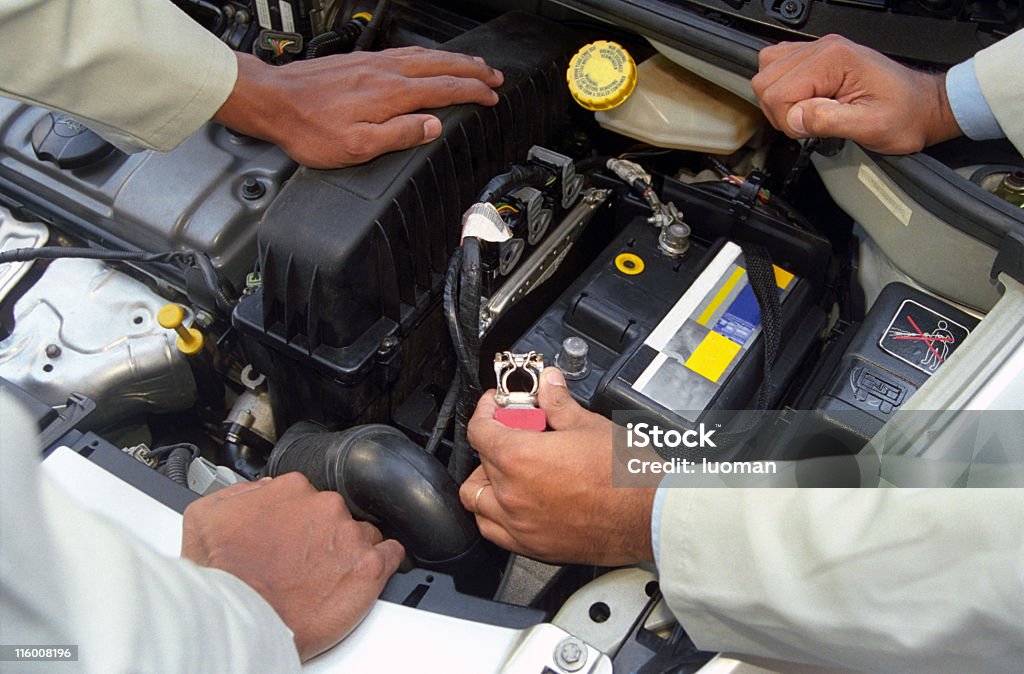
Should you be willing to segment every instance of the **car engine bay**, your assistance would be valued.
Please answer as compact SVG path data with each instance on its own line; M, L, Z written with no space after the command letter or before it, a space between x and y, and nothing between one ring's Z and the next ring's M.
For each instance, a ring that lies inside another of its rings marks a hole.
M519 628L550 620L573 594L606 570L546 565L503 552L485 540L459 501L458 488L477 464L465 426L481 392L499 385L514 407L531 408L530 380L542 364L560 366L577 401L606 417L623 410L681 431L728 418L735 410L809 410L851 448L863 444L928 381L999 299L989 277L1003 237L981 238L985 249L961 271L974 279L957 295L915 277L912 263L898 263L891 282L866 288L865 240L874 232L829 183L832 163L857 150L826 139L797 143L771 130L752 104L706 80L692 85L693 109L728 97L736 137L710 152L700 128L669 146L652 143L650 128L632 134L611 111L594 114L574 102L565 80L571 57L587 44L611 39L676 82L692 78L659 40L548 2L523 12L505 3L272 3L271 27L261 27L259 1L177 2L234 49L253 51L273 63L361 48L421 45L481 56L506 75L495 108L464 105L439 111L444 135L428 145L379 157L361 166L329 171L300 167L278 148L211 122L173 151L125 154L67 115L0 98L0 252L22 251L0 263L0 378L38 413L44 446L68 445L175 507L229 484L299 469L318 489L340 491L353 513L403 543L411 558L385 591L385 600ZM998 147L985 159L949 162L1020 235L1022 166ZM664 619L656 642L642 639L643 620L619 655L638 662L660 655L701 665L709 659L670 635L679 627ZM905 308L914 304L933 322L920 328L943 339L941 354L919 342L885 342ZM874 193L892 191L892 176L880 171L858 182ZM792 461L807 455L778 441L767 458ZM298 36L301 48L282 50L280 36ZM749 459L739 442L725 459ZM888 254L906 244L880 240Z

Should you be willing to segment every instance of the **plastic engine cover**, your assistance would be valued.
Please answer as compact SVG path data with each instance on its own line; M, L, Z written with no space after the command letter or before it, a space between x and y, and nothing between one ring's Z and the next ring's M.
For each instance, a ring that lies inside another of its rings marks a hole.
M416 328L431 307L436 307L449 255L458 242L462 214L486 182L516 162L525 162L529 147L549 141L561 125L568 103L563 71L569 54L581 42L563 27L524 13L512 12L480 26L445 44L446 49L482 56L506 75L497 107L457 106L439 111L445 129L441 138L425 146L383 156L362 166L333 171L300 169L285 187L262 221L259 238L264 287L237 307L233 322L248 339L247 348L255 365L283 387L274 398L290 407L289 417L338 421L355 419L388 384L379 377L366 381L375 364L393 358L399 341L403 341L404 371L417 371L418 365L409 354L411 341L422 358L436 353L438 337L445 335L443 325Z

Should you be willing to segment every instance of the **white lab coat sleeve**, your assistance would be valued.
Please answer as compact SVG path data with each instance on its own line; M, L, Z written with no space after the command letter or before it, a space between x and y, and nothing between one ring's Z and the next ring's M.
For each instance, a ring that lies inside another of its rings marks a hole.
M199 567L187 560L164 558L113 524L78 507L54 484L44 479L38 465L33 424L10 396L0 391L0 644L79 645L79 663L61 663L59 671L164 673L185 672L298 672L299 660L292 633L257 591L227 572ZM27 671L53 671L54 663L22 663Z
M216 113L232 91L237 75L237 62L231 50L167 0L0 0L0 42L4 47L4 57L0 61L0 94L68 113L122 148L171 149L185 139Z
M1020 152L1024 155L1024 90L1021 85L1020 74L1021 62L1024 57L1024 30L1021 30L978 52L974 58L975 73L985 99L1006 136Z
M699 648L871 671L894 672L1019 672L1024 659L1024 489L961 489L929 490L889 489L692 489L661 487L665 492L658 522L657 562L663 593L672 610Z

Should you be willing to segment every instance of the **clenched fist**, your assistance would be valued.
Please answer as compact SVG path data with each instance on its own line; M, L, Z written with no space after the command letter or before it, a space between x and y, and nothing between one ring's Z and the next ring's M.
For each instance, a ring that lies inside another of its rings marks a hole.
M793 138L834 137L852 139L867 149L887 154L906 154L918 151L929 145L961 135L947 98L944 75L917 71L903 66L872 50L835 35L831 35L809 43L782 43L762 49L759 56L759 72L751 82L765 114L773 126Z

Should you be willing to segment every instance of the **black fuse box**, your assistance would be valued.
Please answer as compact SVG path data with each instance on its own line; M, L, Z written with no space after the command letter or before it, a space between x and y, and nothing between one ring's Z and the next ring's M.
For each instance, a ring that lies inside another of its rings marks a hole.
M902 283L891 283L884 288L851 341L823 394L814 406L820 417L836 419L836 424L866 440L873 436L963 342L978 323L978 319L935 297Z

